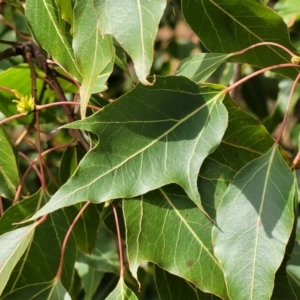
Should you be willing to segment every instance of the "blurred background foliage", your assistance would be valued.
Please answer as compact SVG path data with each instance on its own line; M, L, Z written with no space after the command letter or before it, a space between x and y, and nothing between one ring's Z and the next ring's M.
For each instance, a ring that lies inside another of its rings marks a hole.
M165 76L175 74L176 69L182 60L193 54L207 52L201 41L186 23L182 15L179 0L172 0L167 6L160 24L154 47L155 51L151 74L161 75ZM238 89L233 91L232 96L238 104L260 121L275 138L277 135L279 126L283 118L288 98L293 81L272 72L267 72L249 80ZM121 48L116 45L117 52L120 60L116 65L108 81L108 90L98 95L92 95L91 104L103 106L109 103L133 88L137 83L137 78L134 73L133 65L130 59ZM32 39L25 17L19 9L2 1L0 5L0 40L16 42L23 42ZM0 86L16 89L24 95L30 94L31 84L29 69L20 56L16 56L8 59L0 60ZM56 107L42 111L41 115L42 145L45 150L62 144L71 143L71 138L65 130L51 132L68 121L61 107ZM34 130L34 116L30 115L25 118L19 119L9 123L5 127L11 139L13 145L18 146L18 151L32 159L36 158L37 152ZM300 50L300 9L299 0L286 0L276 1L262 1L281 16L287 25L292 43ZM298 84L293 97L289 119L282 140L282 145L292 157L298 152L300 126L300 85ZM254 71L254 67L239 64L223 63L207 81L228 85ZM47 181L51 183L49 192L54 192L60 185L59 181L64 182L63 175L59 173L60 166L69 155L62 150L50 152L45 158L46 173ZM99 300L105 298L117 283L119 277L117 268L104 273L95 271L96 281L93 288L96 292L93 298ZM159 299L155 287L155 267L150 264L140 268L139 277L145 288L141 291L143 300ZM12 101L15 96L0 89L0 119L16 114L16 106ZM50 103L57 99L56 95L42 80L38 80L38 90L40 103ZM73 286L73 298L83 299L83 287L79 284L81 275L87 265L81 265L79 261L76 266L77 272ZM39 188L40 184L35 172L31 171L26 180L26 185L30 194L36 192ZM69 82L61 79L60 82L69 100L76 98L76 88ZM25 171L29 163L19 155L19 164L21 172ZM105 222L109 224L109 228L115 227L113 218L108 217ZM79 161L84 153L81 149L77 149L76 156ZM11 46L0 43L0 52ZM298 234L296 247L300 247L299 224L297 234ZM4 211L11 203L3 199ZM118 263L118 258L111 257L113 262ZM23 135L28 132L26 138L22 139ZM84 263L85 257L80 258ZM156 274L163 271L156 270ZM58 71L63 74L63 70ZM92 113L91 109L88 114Z

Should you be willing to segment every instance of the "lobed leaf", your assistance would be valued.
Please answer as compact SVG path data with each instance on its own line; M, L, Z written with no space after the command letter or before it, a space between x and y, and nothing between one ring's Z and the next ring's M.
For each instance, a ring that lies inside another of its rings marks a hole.
M193 201L201 208L200 198L197 187L197 178L200 166L207 155L211 153L219 145L227 124L227 111L221 102L223 98L222 87L213 85L199 86L185 78L176 77L157 78L154 87L139 85L130 92L87 119L66 126L70 128L78 128L91 131L98 135L99 140L94 149L87 154L80 163L77 170L70 179L33 218L37 217L63 207L87 200L98 203L121 197L133 197L147 192L169 183L176 183L182 186Z
M216 225L213 229L214 252L223 267L228 289L229 296L233 299L271 299L276 270L278 269L284 257L285 249L293 227L294 213L293 202L295 190L293 174L280 155L277 145L274 145L266 154L248 164L238 172L233 181L229 186L217 211Z
M179 187L172 185L149 193L140 197L131 199L127 199L123 201L123 207L126 230L126 236L128 256L130 269L134 277L137 278L137 270L143 261L150 261L156 264L161 268L190 282L197 288L201 289L202 291L212 293L224 299L228 299L224 277L222 269L219 263L213 253L213 246L211 240L211 235L212 223L202 212L183 192Z

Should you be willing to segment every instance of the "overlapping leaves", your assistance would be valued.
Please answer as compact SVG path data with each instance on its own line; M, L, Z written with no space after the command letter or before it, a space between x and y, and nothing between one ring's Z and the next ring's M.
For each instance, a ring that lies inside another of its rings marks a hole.
M94 132L100 138L94 149L84 157L75 173L70 179L34 217L34 218L63 207L87 200L99 203L112 199L122 197L131 197L139 195L169 183L176 183L182 186L193 201L201 208L200 198L197 187L197 178L200 166L205 158L219 145L227 125L227 112L222 102L224 95L221 91L223 87L211 85L199 86L182 77L157 78L154 87L139 85L133 90L91 117L68 125L69 128L78 128Z

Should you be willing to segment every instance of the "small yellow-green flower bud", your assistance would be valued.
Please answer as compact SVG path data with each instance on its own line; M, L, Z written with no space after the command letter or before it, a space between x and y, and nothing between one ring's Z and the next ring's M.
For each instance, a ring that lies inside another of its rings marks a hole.
M17 108L18 112L22 113L27 115L28 114L34 111L35 107L34 99L30 94L29 98L28 96L24 96L17 91L16 90L12 90L18 99L21 99L19 100L13 100L13 102L17 103Z
M291 61L293 64L300 65L300 57L299 56L295 56L291 58Z

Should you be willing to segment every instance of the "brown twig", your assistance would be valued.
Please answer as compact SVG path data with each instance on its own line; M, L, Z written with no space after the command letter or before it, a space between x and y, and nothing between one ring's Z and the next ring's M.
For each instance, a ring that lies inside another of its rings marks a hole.
M118 244L119 255L120 265L120 277L123 278L124 276L124 264L123 253L122 242L120 229L119 225L119 221L117 213L117 210L115 205L113 201L112 203L111 203L114 215L116 227L117 232Z
M87 201L83 207L81 209L73 221L67 232L67 233L64 239L61 251L60 261L58 270L56 276L54 277L58 280L61 278L63 267L65 252L67 242L71 234L74 227L81 216L90 203L90 201Z

